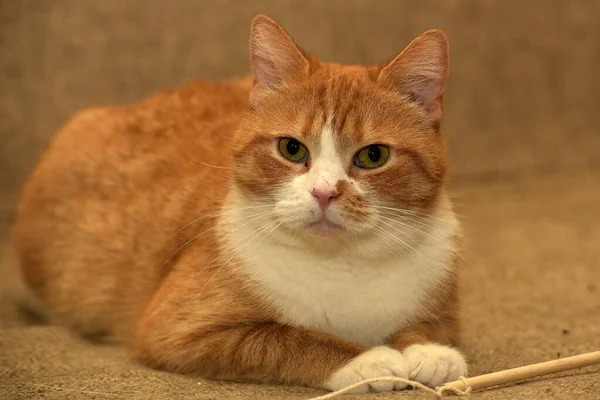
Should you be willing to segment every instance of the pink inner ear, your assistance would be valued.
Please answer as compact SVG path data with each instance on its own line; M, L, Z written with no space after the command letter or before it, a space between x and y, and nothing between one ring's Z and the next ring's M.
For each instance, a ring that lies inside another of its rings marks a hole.
M263 16L257 18L253 23L250 36L250 60L254 75L254 84L259 88L273 88L294 76L308 71L308 62L300 50L286 32L276 22Z
M273 62L259 56L253 56L252 62L254 73L255 84L262 85L266 87L271 87L277 85L281 79L279 78L282 74L277 71Z
M429 31L417 38L391 62L383 69L380 75L380 80L390 82L394 85L400 94L423 106L428 113L429 119L438 124L442 114L442 96L448 72L448 44L445 35L440 31Z
M441 93L442 87L441 83L431 80L427 82L424 82L421 90L416 90L417 93L421 93L421 96L417 96L425 105L429 104L433 100L437 99Z
M431 103L436 101L442 92L442 84L434 78L433 79L423 75L419 76L413 77L406 77L397 83L400 93L407 95L411 101L416 102L429 109L431 105Z
M434 125L438 125L442 117L442 100L444 80L437 77L431 77L423 75L409 76L405 75L393 81L393 82L399 94L405 97L411 102L419 104L428 113L428 118Z

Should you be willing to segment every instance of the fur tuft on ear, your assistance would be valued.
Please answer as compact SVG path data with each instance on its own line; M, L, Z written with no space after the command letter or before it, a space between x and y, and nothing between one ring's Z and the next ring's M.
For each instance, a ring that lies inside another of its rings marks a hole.
M254 76L254 83L251 95L251 102L259 96L261 92L267 89L273 90L283 83L294 77L308 74L309 62L298 47L281 26L265 15L259 14L253 18L250 35L250 61Z
M400 54L384 67L379 76L379 81L383 83L392 84L400 94L421 105L426 111L429 119L433 126L437 128L441 122L443 105L442 101L445 84L449 70L449 42L444 32L440 30L430 30L413 40Z

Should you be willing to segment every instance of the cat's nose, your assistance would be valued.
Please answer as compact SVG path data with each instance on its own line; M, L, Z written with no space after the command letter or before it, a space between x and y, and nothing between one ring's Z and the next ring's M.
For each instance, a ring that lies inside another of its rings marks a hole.
M320 208L325 211L330 202L330 200L338 196L338 194L335 188L312 188L311 194L316 198L319 203Z

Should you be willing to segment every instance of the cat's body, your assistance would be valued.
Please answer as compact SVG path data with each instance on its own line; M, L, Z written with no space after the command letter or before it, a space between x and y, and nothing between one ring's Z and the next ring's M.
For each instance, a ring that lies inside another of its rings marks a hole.
M128 107L88 110L76 116L52 141L25 187L17 215L16 241L26 280L55 320L87 335L109 335L130 345L135 357L157 368L218 378L302 384L333 389L373 376L408 376L433 386L466 373L465 362L456 350L443 346L458 344L457 252L460 232L445 190L446 158L439 127L445 70L439 66L440 82L407 96L397 96L383 75L396 79L396 64L415 60L420 52L402 54L387 67L352 67L321 63L299 51L275 22L260 16L255 20L251 45L254 79L218 84L195 82ZM402 388L403 384L383 383L370 385L374 391ZM411 48L433 41L440 46L440 33L431 33ZM364 166L383 154L390 159L375 167ZM420 67L433 74L432 63L421 62ZM365 145L368 153L361 152L352 165L352 158ZM277 57L264 57L264 51L275 52ZM411 103L422 101L424 112Z
M206 167L196 161L230 166L229 153L215 154L213 148L230 146L234 131L247 108L250 81L241 81L230 84L190 83L177 90L161 93L134 106L122 108L111 107L88 110L76 115L51 142L23 191L16 233L23 263L25 276L49 305L54 318L89 335L109 333L123 339L128 337L139 309L174 264L166 261L184 242L214 224L215 216L211 215L222 204L227 193L229 170ZM216 243L214 232L209 232L193 244L201 246L213 242L204 251L210 256ZM197 216L209 216L174 234Z

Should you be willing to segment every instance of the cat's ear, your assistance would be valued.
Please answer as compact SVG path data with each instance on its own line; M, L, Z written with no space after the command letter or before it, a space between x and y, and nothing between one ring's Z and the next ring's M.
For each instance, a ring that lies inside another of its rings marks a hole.
M250 37L250 61L254 76L254 83L251 95L251 100L258 97L262 91L275 89L280 85L294 77L308 74L309 68L309 62L299 48L281 26L265 15L259 14L254 17L251 28Z
M449 42L444 32L440 30L430 30L413 40L403 51L384 67L379 76L379 80L393 85L400 94L422 106L426 110L429 120L434 127L438 127L442 117L442 102L444 89L449 70Z

